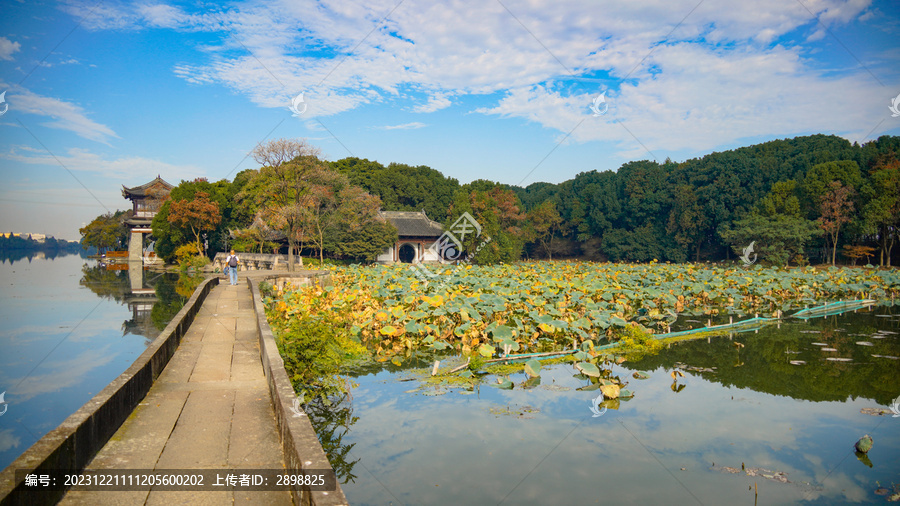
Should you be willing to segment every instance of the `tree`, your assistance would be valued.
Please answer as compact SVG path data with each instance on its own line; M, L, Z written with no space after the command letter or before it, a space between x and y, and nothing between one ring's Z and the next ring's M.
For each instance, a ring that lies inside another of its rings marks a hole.
M303 157L318 157L322 155L320 149L311 145L304 139L289 139L281 138L264 143L261 143L256 146L251 153L254 160L263 167L271 167L276 168L284 164Z
M862 176L858 165L855 161L843 160L817 164L810 168L806 174L803 183L804 192L810 204L814 207L821 203L821 199L832 190L831 184L836 181L853 190L860 188L863 182Z
M875 250L874 247L859 245L846 245L843 247L844 251L844 255L852 259L852 265L855 266L858 259L865 257L867 259L874 254Z
M288 271L294 271L294 252L311 232L303 227L308 223L307 216L311 186L316 181L328 177L327 166L317 158L318 149L307 144L305 140L292 140L281 139L257 146L253 153L254 159L265 164L244 186L235 198L243 208L251 210L271 228L284 234L288 242Z
M213 230L221 221L221 216L218 204L210 201L208 192L197 192L193 200L170 200L169 207L168 222L188 230L193 234L198 254L203 255L205 251L201 235L204 231Z
M230 221L233 205L233 194L231 184L224 179L212 184L203 178L188 181L182 180L169 194L167 199L163 201L151 224L155 241L154 249L157 254L168 262L173 262L177 248L185 244L197 242L190 229L169 221L173 201L194 201L200 192L207 193L209 202L214 203L218 206L221 219L213 228L207 231L207 237L210 251L226 251L229 246L229 227L235 228L234 221Z
M381 219L378 213L382 203L379 198L368 193L356 186L348 185L339 189L337 196L339 205L327 216L323 247L340 256L371 261L375 259L377 255L396 242L398 235L395 227Z
M108 250L124 246L128 240L128 228L125 226L124 221L130 213L126 211L116 211L116 213L108 213L100 215L87 225L79 230L82 237L81 243L85 249L92 247L97 248L100 254Z
M464 186L456 195L451 210L451 216L444 225L449 228L465 212L469 212L481 228L481 234L468 233L462 240L463 251L467 252L475 263L484 264L515 261L521 258L524 241L522 226L525 217L518 198L514 192L498 184L482 180L478 180Z
M384 210L393 211L425 211L427 216L437 220L447 219L447 214L455 192L460 188L456 179L446 177L438 171L423 165L417 166L395 163L391 163L386 167L375 161L356 158L346 158L330 163L331 167L349 178L350 183L360 187L373 195L380 197Z
M256 217L249 227L244 228L233 231L232 235L234 239L233 248L238 251L245 251L252 252L258 248L260 254L267 250L277 250L279 244L275 242L279 237L278 233L270 228L260 217Z
M349 183L345 177L335 172L323 168L322 172L311 182L310 191L304 200L304 206L300 214L301 229L306 231L305 236L319 251L320 261L324 261L324 251L327 237L326 233L333 225L334 215L341 204L340 199L340 193Z
M675 189L674 204L669 216L667 230L668 234L672 236L679 245L686 249L693 246L695 254L695 262L700 260L700 252L708 222L707 214L698 199L692 187L688 185L680 185Z
M531 241L536 241L540 243L546 252L548 259L552 260L552 254L550 245L554 235L562 221L561 217L554 202L547 201L534 208L526 214L526 237Z
M754 250L760 258L777 265L787 266L791 259L804 255L804 246L814 237L820 236L822 232L813 221L797 216L778 214L768 216L752 213L745 218L734 222L729 226L720 229L719 234L725 242L731 246L736 254L740 255L743 249L754 242Z
M900 230L900 169L892 167L875 171L871 177L871 183L864 190L867 201L863 208L863 220L869 230L875 233L879 245L880 265L885 266L891 266L891 258L892 250ZM891 164L895 166L900 164Z
M818 221L820 226L825 232L832 246L831 264L835 265L836 252L838 239L841 226L851 221L850 215L855 207L851 199L855 192L852 187L843 185L840 181L832 181L828 186L828 190L820 198L820 207L821 215Z

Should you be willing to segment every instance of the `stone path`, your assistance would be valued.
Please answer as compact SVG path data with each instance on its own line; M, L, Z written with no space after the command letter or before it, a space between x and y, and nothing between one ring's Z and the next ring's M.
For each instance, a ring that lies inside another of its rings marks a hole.
M91 470L121 469L284 469L284 459L269 393L261 364L255 314L247 282L231 287L226 279L211 291L176 352L145 398L86 468ZM193 505L245 504L290 505L292 501L289 491L167 491L89 492L73 490L66 494L60 504Z

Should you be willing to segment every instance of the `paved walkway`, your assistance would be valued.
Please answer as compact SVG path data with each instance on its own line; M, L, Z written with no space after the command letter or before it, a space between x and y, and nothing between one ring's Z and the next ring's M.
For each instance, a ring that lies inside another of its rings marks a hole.
M283 455L270 397L260 360L256 318L249 289L243 279L238 286L230 286L226 278L210 292L176 352L145 398L86 468L95 469L284 469ZM95 492L71 491L61 500L62 505L103 504L141 505L220 504L242 504L289 505L293 503L288 491L145 491L130 492Z

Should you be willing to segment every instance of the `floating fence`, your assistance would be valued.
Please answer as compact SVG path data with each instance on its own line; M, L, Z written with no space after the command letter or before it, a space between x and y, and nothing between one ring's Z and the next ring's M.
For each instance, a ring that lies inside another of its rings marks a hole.
M869 299L863 299L861 300L839 301L831 303L827 303L821 306L800 310L793 314L792 317L806 320L807 319L830 316L840 314L848 311L855 310L874 305L877 301Z
M699 328L653 335L656 340L687 340L733 332L745 332L758 330L768 325L781 322L782 318L767 318L756 316L756 317L741 321L718 325L710 325ZM863 300L839 301L812 308L808 308L798 311L790 316L804 320L818 317L831 316L873 305L876 301L868 299ZM552 358L577 353L578 349L554 352L531 353L512 355L486 361L485 363L504 361L527 360L533 358ZM620 343L611 343L593 348L596 352L618 347ZM461 366L458 370L465 366Z

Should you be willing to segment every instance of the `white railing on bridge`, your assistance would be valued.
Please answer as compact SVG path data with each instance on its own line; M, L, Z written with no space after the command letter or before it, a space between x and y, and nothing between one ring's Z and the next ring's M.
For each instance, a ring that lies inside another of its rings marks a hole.
M240 262L238 267L239 271L254 270L270 270L276 268L276 266L286 266L288 262L287 255L261 254L259 253L235 252ZM230 253L217 252L212 262L216 268L223 270L225 266L225 260ZM299 255L295 257L295 265L303 266L302 259Z

